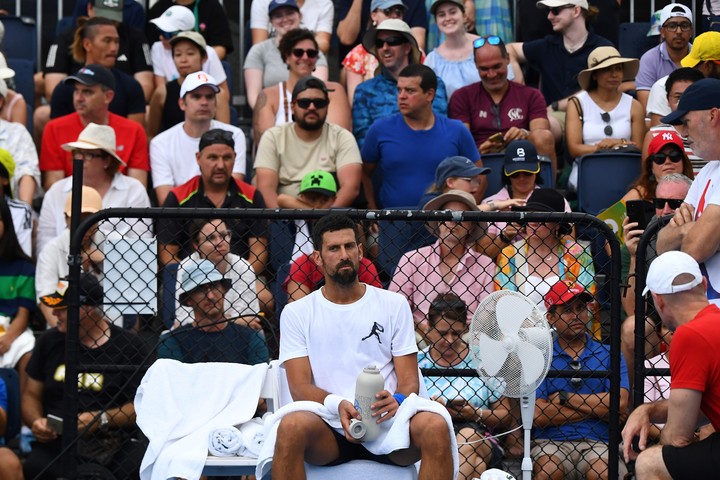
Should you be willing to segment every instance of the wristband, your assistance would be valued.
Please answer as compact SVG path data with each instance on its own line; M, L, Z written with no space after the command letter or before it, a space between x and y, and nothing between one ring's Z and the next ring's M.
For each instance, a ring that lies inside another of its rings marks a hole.
M329 394L324 398L323 405L333 414L339 414L339 406L341 402L345 399L339 395L333 394Z
M558 397L559 395L559 404L563 406L567 403L568 399L568 392L564 391L560 391Z
M492 201L488 201L487 203L492 211L497 211L498 209L494 202L494 201L490 200Z
M511 239L509 239L505 236L503 231L501 231L499 235L500 240L503 242L508 244L512 243Z
M394 395L393 393L393 397L398 403L398 405L401 405L406 398L406 396L400 393L395 393Z

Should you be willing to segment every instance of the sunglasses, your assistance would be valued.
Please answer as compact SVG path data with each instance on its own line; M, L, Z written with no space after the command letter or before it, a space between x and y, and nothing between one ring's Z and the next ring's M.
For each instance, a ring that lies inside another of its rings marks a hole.
M606 125L603 130L605 135L609 137L613 135L613 128L611 124L610 126L611 119L610 114L607 112L602 112L601 117L602 121L606 123Z
M650 156L653 162L658 165L661 165L665 163L666 158L670 159L671 162L676 163L682 161L684 156L682 152L674 150L666 154L664 153L657 153Z
M390 47L402 45L409 42L406 37L397 35L399 36L391 36L383 38L376 38L375 45L376 49L383 48L386 43Z
M207 142L212 142L220 140L228 142L234 141L233 133L229 131L220 129L214 129L209 131L202 135L201 139L205 140Z
M547 10L555 16L559 15L563 10L570 8L574 8L575 5L563 5L565 6L553 7Z
M170 32L162 31L161 29L160 33L164 40L169 40L176 36L179 32L179 31Z
M653 201L655 208L659 210L664 209L666 204L671 208L669 209L675 210L679 208L682 204L684 200L673 199L659 198L655 198Z
M487 36L481 37L473 41L473 48L475 49L480 48L487 44L495 46L502 45L503 43L502 39L498 36L494 35Z
M310 49L294 48L291 52L294 57L298 58L302 58L304 54L306 54L308 58L312 59L317 58L319 54L319 50L315 49Z
M295 103L301 108L305 109L309 108L311 104L315 106L316 109L321 109L327 107L328 103L329 103L328 99L322 98L300 98L302 99L297 99Z
M387 8L382 10L386 17L397 17L402 18L404 14L405 10L403 7L399 6L392 6L394 7Z

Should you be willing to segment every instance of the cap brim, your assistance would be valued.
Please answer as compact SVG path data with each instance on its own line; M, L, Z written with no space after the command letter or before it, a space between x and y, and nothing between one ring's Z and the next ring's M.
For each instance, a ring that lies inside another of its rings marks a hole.
M491 168L487 167L475 167L468 171L469 176L483 175L487 175L492 172Z
M127 164L119 157L114 153L97 145L86 142L80 141L70 142L62 145L61 148L66 151L71 151L75 149L85 149L90 150L95 149L99 149L103 151L112 157L116 160L123 166L127 167Z
M16 73L13 69L6 67L2 68L0 68L0 79L4 79L2 80L13 78L16 74Z
M566 0L542 0L537 2L536 3L536 7L539 8L551 8L564 6L569 4Z
M525 172L533 174L539 174L540 170L540 162L539 161L535 162L520 162L511 164L507 164L503 166L503 173L507 176L511 175L518 172Z
M56 309L67 308L67 304L64 297L56 292L52 294L43 296L40 297L40 301L45 305L51 308Z
M320 188L314 187L316 188L309 188L300 192L301 193L317 193L322 194L328 197L336 196L336 192L333 191L328 189Z
M594 301L594 297L587 291L583 290L580 294L572 294L572 292L568 291L563 294L558 302L557 302L552 306L559 305L564 305L577 298L582 298L588 303Z
M232 281L227 278L223 278L216 280L198 284L188 291L180 293L178 297L180 304L185 305L188 298L196 289L205 285L215 284L217 283L222 284L228 291L232 286Z
M675 111L660 119L661 123L672 125L682 125L682 118L689 112L685 110L676 109Z
M701 59L700 59L696 57L691 53L690 53L681 59L681 63L682 67L693 68L699 63L701 62Z

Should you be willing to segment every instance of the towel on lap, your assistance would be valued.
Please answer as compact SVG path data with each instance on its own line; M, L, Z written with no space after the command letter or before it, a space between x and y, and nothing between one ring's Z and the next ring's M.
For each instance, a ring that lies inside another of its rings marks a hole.
M159 359L148 369L136 393L135 404L138 425L150 441L140 468L141 480L165 480L172 477L199 478L207 458L209 433L214 429L248 422L256 410L268 365L262 364L252 366L230 363L206 363L188 364L168 359Z
M442 416L446 421L451 441L451 451L453 459L454 478L456 478L459 468L458 450L451 418L445 407L437 402L412 394L405 399L396 413L395 417L384 423L384 427L380 437L376 441L363 443L366 449L376 455L385 455L394 451L410 447L410 441L409 426L410 420L416 413L424 411L435 413ZM256 478L263 478L271 469L275 443L279 424L282 417L290 413L300 411L312 412L319 416L330 425L339 425L339 419L337 413L330 412L325 406L317 402L305 401L299 401L288 404L265 418L265 441L261 448L256 469Z

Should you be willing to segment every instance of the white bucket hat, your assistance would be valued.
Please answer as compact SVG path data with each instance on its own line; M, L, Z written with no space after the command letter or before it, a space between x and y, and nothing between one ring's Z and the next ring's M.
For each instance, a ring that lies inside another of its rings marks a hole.
M85 150L99 149L107 153L119 162L123 166L127 166L125 162L116 154L116 138L115 133L112 127L90 123L85 128L80 134L77 141L63 144L62 148L67 151L71 151L76 149Z

